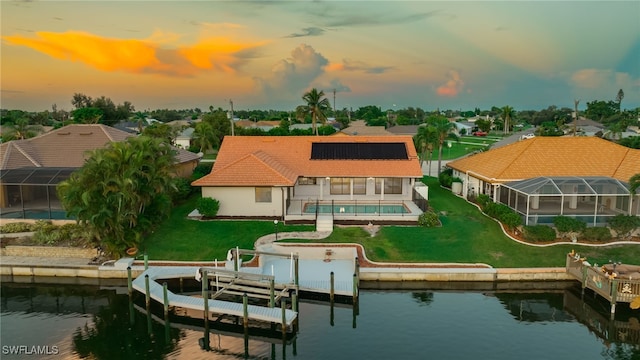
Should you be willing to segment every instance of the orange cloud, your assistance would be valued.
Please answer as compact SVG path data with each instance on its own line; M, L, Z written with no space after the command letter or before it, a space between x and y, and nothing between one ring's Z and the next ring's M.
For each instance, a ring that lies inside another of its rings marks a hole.
M75 31L69 31L64 33L42 32L36 32L36 38L29 38L18 35L2 37L9 44L28 47L57 59L81 62L96 69L109 72L118 71L133 73L151 73L172 76L192 76L199 72L208 71L213 69L226 72L233 72L238 65L243 62L242 53L251 51L264 44L235 42L228 38L214 37L203 38L196 44L174 48L165 47L167 41L159 39L157 34L146 40L105 38L90 33Z
M441 96L449 97L453 97L457 96L460 91L463 89L464 83L461 78L458 72L454 70L450 70L447 75L448 79L445 83L437 88L437 94Z

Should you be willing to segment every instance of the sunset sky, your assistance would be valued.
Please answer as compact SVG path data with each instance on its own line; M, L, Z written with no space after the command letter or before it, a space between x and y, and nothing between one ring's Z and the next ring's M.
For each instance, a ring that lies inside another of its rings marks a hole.
M60 109L72 110L70 100L76 91L93 97L108 96L116 103L130 101L138 110L228 107L231 98L235 109L268 109L291 110L302 103L302 93L314 87L324 91L337 108L375 105L385 109L412 107L468 110L509 105L518 110L539 110L550 105L573 107L574 99L580 99L580 110L591 100L614 100L619 89L625 92L622 108L640 107L640 1L527 1L499 2L477 1L279 1L1 1L1 108L40 111L50 109L53 103Z

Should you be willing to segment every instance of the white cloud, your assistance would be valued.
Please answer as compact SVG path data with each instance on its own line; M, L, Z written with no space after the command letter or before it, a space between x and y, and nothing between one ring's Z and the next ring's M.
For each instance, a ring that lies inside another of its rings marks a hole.
M574 94L578 98L583 98L588 101L593 100L613 100L619 89L625 90L625 97L632 102L637 102L640 97L638 90L640 90L640 78L633 78L629 73L621 72L617 72L611 69L598 69L591 68L587 69L582 69L575 72L570 76L569 82L573 89Z
M325 68L329 63L328 59L321 54L316 52L314 48L306 44L302 44L292 50L290 58L279 60L271 69L271 73L265 77L256 77L255 80L262 93L267 99L279 99L290 98L295 95L297 98L301 97L304 91L319 77L325 73Z

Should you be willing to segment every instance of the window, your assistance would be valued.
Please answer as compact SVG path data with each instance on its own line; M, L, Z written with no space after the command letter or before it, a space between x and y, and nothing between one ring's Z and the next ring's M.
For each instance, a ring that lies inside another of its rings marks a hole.
M258 203L271 203L272 201L272 189L268 187L256 187L255 190L255 202Z
M353 194L358 195L366 195L366 179L364 178L354 178L353 181Z
M350 178L331 178L330 181L330 193L333 195L349 195L350 193Z
M300 177L298 180L298 185L316 185L316 178Z
M402 194L402 178L384 178L384 194ZM382 179L380 178L376 178L375 193L380 194L381 193Z

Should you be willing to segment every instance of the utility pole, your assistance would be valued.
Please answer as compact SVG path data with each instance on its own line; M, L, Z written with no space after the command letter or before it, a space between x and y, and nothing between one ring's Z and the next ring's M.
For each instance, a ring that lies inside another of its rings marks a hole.
M333 92L333 115L335 119L337 119L336 112L336 90L334 87Z
M574 99L574 104L575 110L574 114L573 133L574 133L573 136L577 136L577 129L578 111L578 105L580 101L579 99L575 100Z
M233 102L231 99L229 100L231 111L230 109L230 113L231 129L231 135L234 136L235 136L235 132L234 127L235 129L234 119L233 106Z

